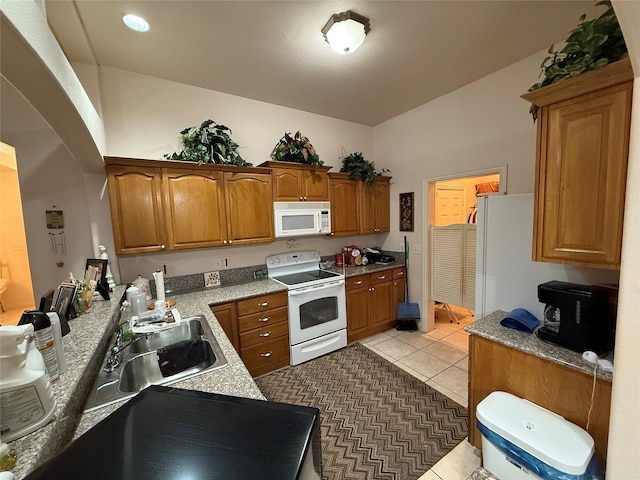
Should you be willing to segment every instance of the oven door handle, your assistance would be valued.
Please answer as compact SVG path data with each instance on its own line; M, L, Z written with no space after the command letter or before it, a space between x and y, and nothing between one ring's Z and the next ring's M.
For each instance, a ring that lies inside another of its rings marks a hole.
M345 284L345 280L341 280L334 283L327 285L323 285L306 288L303 290L290 290L288 294L291 296L303 295L306 294L336 287L339 287Z

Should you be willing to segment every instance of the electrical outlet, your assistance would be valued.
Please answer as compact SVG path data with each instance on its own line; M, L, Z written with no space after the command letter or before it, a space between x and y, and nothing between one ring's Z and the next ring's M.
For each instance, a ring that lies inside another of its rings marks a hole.
M213 268L219 270L223 268L224 268L224 258L220 257L216 258L214 258L213 263Z
M220 275L218 271L213 271L215 272L208 272L204 273L204 281L205 287L207 287L220 286L221 284Z
M418 243L413 245L413 253L418 254L422 254L422 245Z

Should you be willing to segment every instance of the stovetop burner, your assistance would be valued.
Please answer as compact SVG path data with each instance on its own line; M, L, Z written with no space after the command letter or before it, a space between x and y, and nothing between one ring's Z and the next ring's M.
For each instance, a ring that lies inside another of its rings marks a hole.
M309 271L271 277L275 280L289 286L303 284L319 280L329 279L335 277L340 277L339 274L322 270L315 270Z

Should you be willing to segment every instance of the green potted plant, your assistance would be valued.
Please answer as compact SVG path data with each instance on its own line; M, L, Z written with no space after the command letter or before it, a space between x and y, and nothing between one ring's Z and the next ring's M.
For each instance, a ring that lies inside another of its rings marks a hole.
M361 152L356 152L342 157L342 166L340 172L344 172L349 173L349 178L362 180L367 185L373 185L376 181L377 176L390 171L390 170L383 168L381 172L376 172L374 162L366 160Z
M544 75L544 79L530 87L529 92L564 79L577 76L585 72L602 68L610 63L617 61L628 51L617 18L609 0L604 0L596 3L597 6L606 5L607 9L601 16L585 22L586 13L580 17L580 24L570 34L563 48L557 51L552 44L548 51L549 55L542 62L540 76ZM538 108L533 104L529 110L535 122Z
M237 152L239 145L230 138L231 130L227 127L217 123L210 119L205 121L199 126L187 127L180 132L183 149L182 151L164 155L165 159L203 163L223 164L241 166L252 166L252 164L245 161Z
M285 133L272 150L270 157L275 161L282 161L299 163L312 165L317 168L323 166L324 162L320 160L318 155L308 138L297 131L293 137L290 133Z

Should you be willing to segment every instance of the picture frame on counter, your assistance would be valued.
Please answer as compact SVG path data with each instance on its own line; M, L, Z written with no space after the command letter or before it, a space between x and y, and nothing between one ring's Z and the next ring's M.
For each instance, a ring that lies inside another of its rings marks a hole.
M101 284L105 285L106 283L107 260L103 259L87 259L86 264L85 270L85 274L84 278L87 283L94 288L97 284Z
M72 283L64 283L61 283L57 290L54 302L53 301L54 309L60 318L70 319L75 318L76 314L73 305L77 286Z
M399 230L402 231L414 232L414 192L409 192L407 193L399 193L399 206L400 210L399 221Z
M109 300L109 285L106 277L108 268L108 259L93 259L87 259L85 270L85 281L94 291L99 293L104 300Z

